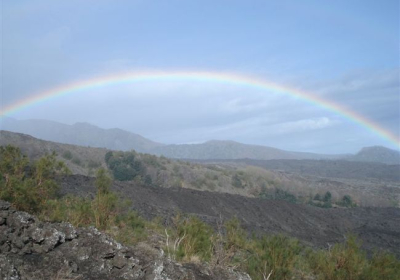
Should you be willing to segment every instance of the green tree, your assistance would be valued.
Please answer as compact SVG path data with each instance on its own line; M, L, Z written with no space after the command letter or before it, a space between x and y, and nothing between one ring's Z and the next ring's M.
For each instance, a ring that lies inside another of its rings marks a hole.
M355 207L356 205L353 201L350 195L344 195L342 199L338 203L338 205L340 205L344 207Z
M54 179L55 175L69 173L68 168L61 162L57 161L55 152L49 155L45 155L32 165L30 165L28 160L21 152L19 148L8 146L6 147L0 147L0 198L9 201L15 207L20 210L36 213L42 210L45 206L47 200L55 197L58 187Z
M95 226L100 229L106 229L113 221L116 216L118 199L115 193L111 192L110 189L112 181L108 176L105 169L100 168L97 172L95 184L97 188L96 196L92 203L92 207L95 219Z
M323 201L326 202L331 202L332 196L330 192L328 191L327 191L324 196Z
M99 194L108 194L110 191L110 189L112 182L111 178L108 176L106 170L103 168L101 168L97 171L95 184L96 186L98 195Z
M1 177L5 182L6 186L10 184L10 178L15 177L22 180L25 175L25 172L29 162L27 158L22 154L19 148L9 145L5 147L3 146L0 147L0 173Z

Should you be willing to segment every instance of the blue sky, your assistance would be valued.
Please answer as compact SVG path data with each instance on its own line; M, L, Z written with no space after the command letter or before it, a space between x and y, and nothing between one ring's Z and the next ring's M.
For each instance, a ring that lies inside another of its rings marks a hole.
M309 91L341 104L365 116L399 136L400 130L399 41L399 1L133 1L18 1L4 0L2 4L2 107L28 96L56 86L79 80L126 71L161 70L233 72L268 80ZM294 150L331 153L354 152L364 146L377 145L394 146L342 117L298 100L245 88L183 81L174 83L158 83L111 87L64 97L32 107L11 116L19 119L40 118L69 123L85 121L107 128L119 127L164 143L196 143L213 139L224 139Z

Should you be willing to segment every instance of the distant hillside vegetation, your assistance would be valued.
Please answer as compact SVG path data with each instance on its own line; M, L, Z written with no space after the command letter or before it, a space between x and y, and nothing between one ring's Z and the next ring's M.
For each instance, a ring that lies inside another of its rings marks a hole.
M10 118L2 118L0 121L0 128L4 130L15 132L28 134L40 139L67 144L105 148L116 150L128 151L133 149L140 152L147 152L154 148L163 145L161 144L147 139L137 134L132 133L119 129L103 129L87 123L77 123L73 125L68 125L56 122L44 120L18 120Z
M263 160L242 159L231 161L232 162L261 167L270 170L277 170L304 175L308 175L329 178L340 178L360 180L369 179L384 181L400 182L400 165L388 165L380 163L370 162L357 162L341 160ZM222 160L220 161L214 161L215 163L220 162L220 163L225 162Z
M282 150L275 148L256 145L248 145L232 141L218 141L215 140L200 144L191 144L173 145L161 146L154 149L153 153L171 158L186 159L242 159L246 158L267 160L274 159L321 159L334 158L338 156L316 154L312 153L294 152Z
M383 164L359 163L346 161L282 160L284 167L266 169L251 162L245 163L238 160L231 160L209 163L196 163L170 159L132 151L112 151L102 148L85 147L40 140L28 135L4 131L0 131L0 145L15 145L32 160L53 152L58 154L57 159L64 161L73 174L79 174L93 176L99 167L107 168L116 180L125 181L133 181L150 187L179 188L184 188L242 195L267 199L282 199L299 203L309 203L311 199L317 195L321 196L328 192L332 193L332 203L340 202L344 196L350 195L359 206L399 206L400 192L396 166L388 166ZM364 169L372 165L372 169Z

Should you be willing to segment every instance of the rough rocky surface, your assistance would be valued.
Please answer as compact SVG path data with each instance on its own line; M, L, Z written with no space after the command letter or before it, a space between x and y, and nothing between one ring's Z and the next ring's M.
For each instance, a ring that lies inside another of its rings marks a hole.
M156 280L211 280L215 279L228 280L251 280L248 275L227 269L217 268L211 268L203 265L181 264L174 262L165 257L162 250L143 244L133 247L125 247L94 228L75 228L67 223L47 223L41 222L35 217L26 213L13 210L7 202L0 201L0 278L6 280L25 280L52 279L57 280L80 279L106 280L131 279Z
M152 188L138 185L131 182L113 182L113 190L122 195L124 199L130 199L133 203L133 208L143 216L148 218L159 217L168 218L175 215L177 211L196 215L208 224L215 225L221 218L226 219L237 217L248 232L267 233L282 233L299 239L308 245L325 248L334 243L344 241L346 234L351 233L356 234L362 240L363 248L370 252L376 249L388 250L400 257L400 208L359 207L348 209L324 209L306 205L294 204L283 201L270 200L245 197L236 195L186 189L182 188ZM63 178L60 182L62 192L85 196L95 193L94 178L76 175Z

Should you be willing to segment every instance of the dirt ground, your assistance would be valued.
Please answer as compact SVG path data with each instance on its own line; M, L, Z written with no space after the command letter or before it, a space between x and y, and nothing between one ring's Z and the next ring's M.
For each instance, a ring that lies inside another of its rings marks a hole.
M179 211L185 213L196 215L206 222L214 226L221 218L225 220L235 217L240 219L244 228L250 233L280 233L295 237L307 244L315 247L326 248L337 242L343 242L347 233L355 233L362 241L362 247L370 252L376 249L388 250L400 257L400 208L367 208L361 207L349 209L324 209L306 205L292 204L287 202L244 197L243 196L179 188L153 188L145 187L129 182L114 182L113 187L123 198L131 200L133 208L146 218L162 217L167 224L169 219ZM77 175L73 175L59 179L62 193L71 193L84 196L92 195L95 191L94 178Z

